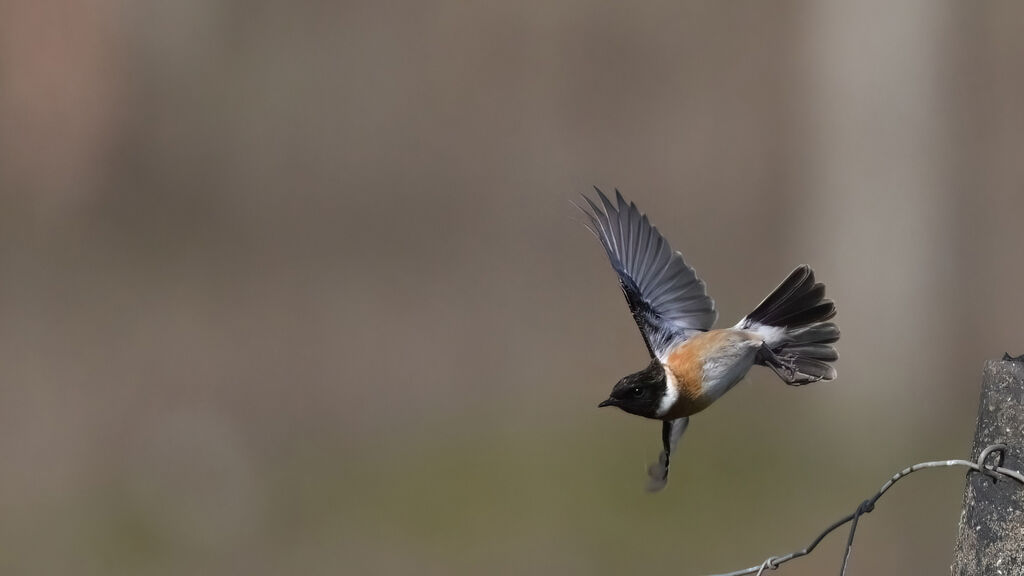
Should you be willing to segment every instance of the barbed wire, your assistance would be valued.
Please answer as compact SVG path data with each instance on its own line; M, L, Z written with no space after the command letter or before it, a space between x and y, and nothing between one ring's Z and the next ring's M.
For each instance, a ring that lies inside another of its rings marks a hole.
M995 482L1003 477L1013 479L1024 486L1024 474L1018 471L1002 468L1007 447L1002 444L993 444L983 449L975 462L960 459L924 462L906 468L893 475L879 490L874 496L860 503L855 511L837 521L825 529L806 548L780 556L771 556L758 565L736 571L711 576L742 576L753 574L760 576L767 570L776 570L782 563L810 554L823 539L838 528L852 522L841 566L840 576L845 576L859 519L863 515L872 512L876 503L897 481L910 474L923 469L962 466L989 476ZM992 453L998 453L998 460L995 466L984 464Z

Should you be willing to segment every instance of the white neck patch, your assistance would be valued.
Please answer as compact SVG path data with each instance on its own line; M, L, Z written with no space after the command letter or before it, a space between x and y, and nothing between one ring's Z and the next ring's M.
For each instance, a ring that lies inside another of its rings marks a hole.
M664 417L671 409L679 399L679 392L677 380L672 372L668 367L663 365L666 376L666 385L664 394L660 402L657 414L658 417Z

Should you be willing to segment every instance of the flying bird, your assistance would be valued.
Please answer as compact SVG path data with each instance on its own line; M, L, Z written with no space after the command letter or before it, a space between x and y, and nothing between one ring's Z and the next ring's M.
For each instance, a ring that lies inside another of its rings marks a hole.
M795 386L836 378L836 369L830 364L839 357L833 345L840 337L838 326L829 320L837 313L833 302L825 298L825 285L816 282L813 271L806 265L799 266L753 310L731 328L712 329L718 314L703 282L632 201L628 205L617 189L614 203L595 187L600 205L583 194L590 210L576 205L587 217L586 226L600 241L618 277L623 293L652 358L646 367L619 380L599 407L613 406L631 414L662 421L662 451L657 462L649 466L649 490L658 491L667 484L670 459L693 414L702 411L738 383L755 364L768 367L786 383Z

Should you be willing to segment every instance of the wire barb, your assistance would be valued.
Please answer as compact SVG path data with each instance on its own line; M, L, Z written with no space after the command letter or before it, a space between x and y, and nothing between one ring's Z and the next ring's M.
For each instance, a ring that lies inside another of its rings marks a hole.
M987 447L980 453L976 463L981 472L993 479L993 484L999 480L999 474L988 468L985 463L989 455L993 452L998 452L998 459L997 468L1003 465L1005 457L1006 445L1002 444L994 444Z
M1024 474L1018 471L1003 468L1007 446L1002 444L993 444L982 450L976 461L961 460L957 459L951 460L923 462L908 467L894 474L879 490L874 496L860 503L855 511L832 524L817 536L806 548L781 556L771 556L759 565L736 571L712 576L743 576L752 574L761 576L766 569L774 570L784 563L811 553L822 540L839 527L852 522L841 566L840 576L845 576L851 553L858 521L861 516L874 510L876 502L898 481L904 477L917 471L929 468L952 467L961 466L969 468L968 474L972 471L979 472L991 478L993 483L1008 477L1024 486ZM993 453L997 453L997 463L993 466L985 463Z
M767 569L774 570L778 568L775 557L770 557L763 562L760 567L757 573L757 576L761 576L764 570Z

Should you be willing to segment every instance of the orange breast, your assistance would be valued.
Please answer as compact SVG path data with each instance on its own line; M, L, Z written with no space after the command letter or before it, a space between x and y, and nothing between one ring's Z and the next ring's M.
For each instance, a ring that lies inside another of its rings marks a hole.
M673 350L669 355L665 363L675 377L680 398L665 418L677 418L690 415L700 411L710 405L713 399L704 397L703 376L705 359L718 347L737 337L736 331L724 329L701 333L688 340Z

